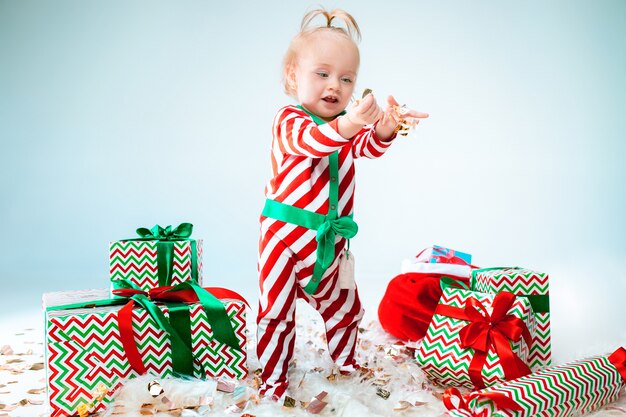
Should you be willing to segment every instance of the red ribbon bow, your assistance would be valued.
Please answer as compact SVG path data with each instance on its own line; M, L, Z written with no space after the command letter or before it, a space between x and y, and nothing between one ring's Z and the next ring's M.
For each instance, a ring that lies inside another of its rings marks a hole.
M488 351L492 346L500 360L500 362L507 380L515 379L530 373L530 369L512 350L510 342L518 342L522 336L529 348L533 340L523 320L508 313L516 297L510 292L502 291L495 296L492 305L493 311L490 315L484 305L474 298L468 298L464 309L445 305L438 305L436 314L469 321L469 323L459 333L462 348L474 348L474 355L469 366L469 377L476 388L485 388L480 371L486 365Z
M491 392L473 392L463 397L457 388L448 388L444 393L442 397L444 404L448 410L455 410L468 417L489 417L489 408L484 408L479 411L474 411L469 408L469 402L473 399L487 399L491 401L500 409L508 409L517 411L521 411L522 409L519 404L512 399L501 393Z
M450 249L446 251L441 251L442 254L438 255L432 255L432 259L437 263L443 263L461 265L469 265L466 261L461 258L456 256L454 250Z

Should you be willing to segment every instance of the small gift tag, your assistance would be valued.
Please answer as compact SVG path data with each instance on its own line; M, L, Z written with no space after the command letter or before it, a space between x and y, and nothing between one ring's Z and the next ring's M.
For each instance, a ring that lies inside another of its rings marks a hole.
M341 289L353 289L357 286L355 285L354 266L354 257L352 253L347 249L341 256L339 267L338 277L339 285Z

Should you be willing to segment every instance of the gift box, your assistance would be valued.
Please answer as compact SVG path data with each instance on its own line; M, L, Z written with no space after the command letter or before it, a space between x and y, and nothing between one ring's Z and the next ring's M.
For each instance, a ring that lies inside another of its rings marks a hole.
M489 388L463 395L453 388L444 393L443 400L448 410L448 415L455 417L491 416L496 417L568 417L589 413L617 400L626 382L626 350L622 347L609 356L598 356L542 370L527 376L493 386Z
M472 256L469 254L440 246L434 245L423 250L413 258L402 262L401 269L401 273L419 273L444 274L455 277L469 278L472 268L471 262Z
M44 294L45 322L47 388L51 417L76 415L80 411L95 412L104 408L123 379L147 373L162 377L183 373L197 378L212 377L244 378L247 373L246 363L245 304L239 300L216 301L222 306L223 321L218 322L208 315L203 303L182 303L169 300L162 302L146 301L149 297L132 295L133 304L125 299L108 299L108 290L74 291ZM223 334L224 321L230 324L230 346L217 340L219 334ZM188 330L185 338L184 326Z
M192 224L184 223L175 228L168 226L164 228L157 225L151 229L139 228L136 233L141 237L110 242L109 249L109 267L111 281L126 279L146 291L153 288L180 284L189 281L202 285L202 240L190 239Z
M463 265L470 265L471 263L472 256L473 255L436 245L424 250L416 256L417 262L442 263L456 264Z
M470 388L482 388L504 380L513 379L531 372L527 365L529 349L535 329L534 319L530 303L525 297L517 297L508 292L502 292L496 295L483 293L448 286L444 290L422 343L416 351L416 359L421 368L434 383L445 386L458 386Z
M499 268L473 269L471 279L471 288L476 291L491 293L497 293L501 291L509 291L518 296L524 296L529 300L533 308L536 325L536 331L530 353L529 363L532 370L536 371L551 365L551 342L549 300L549 278L548 274L517 267Z

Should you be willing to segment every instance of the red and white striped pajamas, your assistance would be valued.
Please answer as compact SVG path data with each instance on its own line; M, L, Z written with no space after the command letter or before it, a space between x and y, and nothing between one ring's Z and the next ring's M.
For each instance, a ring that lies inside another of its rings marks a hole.
M295 307L297 298L304 299L320 313L325 324L329 353L341 370L350 371L355 369L354 355L359 323L364 313L356 289L341 289L337 282L339 258L345 249L346 239L337 235L335 243L335 259L323 276L315 294L309 295L303 290L312 277L316 258L316 231L261 215L261 232L258 264L260 279L259 309L257 319L257 353L263 369L261 394L282 397L288 385L287 372L289 363L292 358L295 339ZM349 140L338 134L337 120L318 126L307 113L295 106L287 106L279 110L274 121L271 159L272 177L265 189L266 198L310 211L326 215L329 209L329 155L338 150L339 170L339 180L338 216L347 216L353 212L354 181L354 157L378 158L387 150L392 141L384 142L375 136L373 127L367 126Z

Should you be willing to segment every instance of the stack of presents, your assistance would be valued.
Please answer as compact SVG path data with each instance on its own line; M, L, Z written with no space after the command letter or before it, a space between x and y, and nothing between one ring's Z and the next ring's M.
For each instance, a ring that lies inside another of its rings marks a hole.
M450 416L509 416L514 417L567 416L589 412L616 400L626 381L626 351L622 347L611 355L591 358L559 366L551 366L549 294L548 274L517 267L479 269L472 265L470 255L434 245L403 265L403 273L391 280L379 307L381 327L402 340L422 341L416 351L416 361L433 383L447 388L442 398ZM184 223L175 228L139 228L137 238L110 242L110 289L44 293L46 333L46 365L49 406L52 417L83 415L104 410L123 380L148 373L160 377L174 376L239 379L247 376L245 300L236 292L222 288L202 287L202 240L191 239L191 224Z
M138 229L139 238L110 242L110 289L60 292L44 294L47 386L51 417L84 415L104 409L123 380L148 373L162 377L181 375L200 378L217 377L239 380L247 375L246 358L246 302L240 295L225 288L202 288L202 240L190 239L192 224L184 223L177 227Z
M599 356L559 366L551 366L549 291L548 274L518 267L477 268L471 264L471 255L443 247L435 246L424 250L413 259L403 263L402 274L392 279L379 306L379 318L383 329L402 340L419 341L415 356L416 361L432 382L447 388L442 397L451 417L502 417L569 416L587 413L617 400L626 382L626 351L622 346L609 356Z

